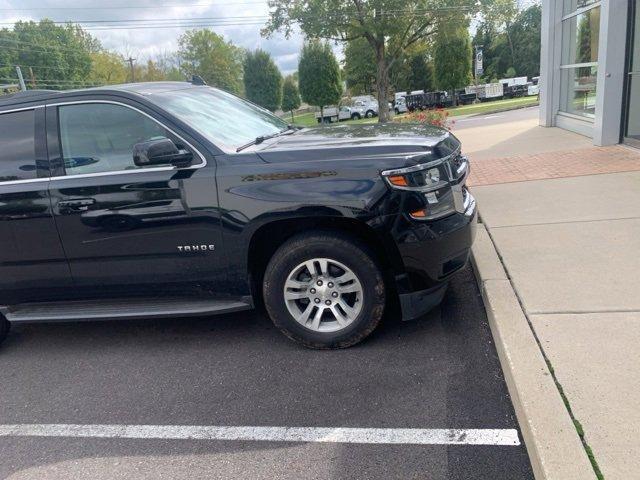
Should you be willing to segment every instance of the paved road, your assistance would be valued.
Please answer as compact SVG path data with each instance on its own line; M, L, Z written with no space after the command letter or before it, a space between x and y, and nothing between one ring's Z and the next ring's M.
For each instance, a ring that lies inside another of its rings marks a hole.
M533 106L509 111L491 114L486 114L475 116L470 116L458 119L455 117L450 117L455 121L453 128L454 133L458 130L468 128L494 124L509 123L524 120L534 119L539 117L539 106Z
M18 326L0 351L0 424L90 424L430 428L469 428L512 429L517 426L475 281L468 267L453 281L442 307L417 321L406 323L389 321L365 343L344 351L320 352L301 349L282 337L265 318L253 312L198 319L171 319L162 321ZM524 446L414 445L197 440L90 438L45 438L9 436L0 438L0 478L73 480L110 478L188 479L476 479L533 479Z

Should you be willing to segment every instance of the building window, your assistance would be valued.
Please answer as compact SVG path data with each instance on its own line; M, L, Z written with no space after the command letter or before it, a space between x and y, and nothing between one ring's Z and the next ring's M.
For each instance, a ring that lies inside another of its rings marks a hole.
M561 69L560 109L564 112L591 118L595 117L596 88L597 66L585 66L587 67L565 68Z
M560 111L571 114L591 118L595 116L597 66L598 66L598 52L600 17L600 3L587 0L564 0L563 6L565 13L562 22L562 29L560 91Z
M578 10L584 9L589 6L597 3L599 4L601 0L564 0L563 5L563 15L568 15Z

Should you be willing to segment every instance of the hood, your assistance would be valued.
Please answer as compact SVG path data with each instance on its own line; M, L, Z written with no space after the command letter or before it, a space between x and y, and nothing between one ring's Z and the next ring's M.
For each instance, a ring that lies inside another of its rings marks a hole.
M460 145L459 141L446 129L418 124L405 124L392 123L388 124L352 125L342 125L303 129L291 134L277 137L276 141L265 145L255 152L266 162L273 163L300 161L377 158L384 157L406 157L410 154L433 155L433 160L448 155Z

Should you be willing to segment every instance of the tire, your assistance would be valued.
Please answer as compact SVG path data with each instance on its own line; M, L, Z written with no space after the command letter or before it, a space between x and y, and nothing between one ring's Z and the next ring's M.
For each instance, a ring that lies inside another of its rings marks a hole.
M376 113L371 110L367 110L365 114L365 117L368 118L372 118L375 114Z
M266 310L276 327L289 338L306 347L316 349L336 349L349 347L361 341L373 332L380 322L384 314L386 294L382 273L372 254L365 246L348 236L337 233L319 231L295 236L283 244L272 257L265 271L263 287L263 296ZM340 282L349 272L356 279ZM312 276L308 265L315 269ZM301 319L296 320L294 313ZM290 298L284 298L287 292Z
M352 120L357 120L361 119L361 115L358 113L354 113L351 117Z
M10 323L4 316L0 315L0 344L5 340L9 332L10 328Z
M394 110L395 114L398 115L399 115L400 112L398 108L397 108L395 109Z

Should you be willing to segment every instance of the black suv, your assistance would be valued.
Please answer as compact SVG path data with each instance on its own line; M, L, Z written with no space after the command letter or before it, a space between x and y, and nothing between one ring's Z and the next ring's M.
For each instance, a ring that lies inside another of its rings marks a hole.
M418 125L348 125L307 129L291 126L262 108L215 88L163 81L65 92L27 91L0 99L0 341L7 335L10 323L206 315L262 307L285 335L311 348L338 348L353 345L375 330L389 304L399 308L404 319L416 318L442 300L448 276L465 265L473 239L476 216L475 202L464 185L470 167L457 139L446 130Z

